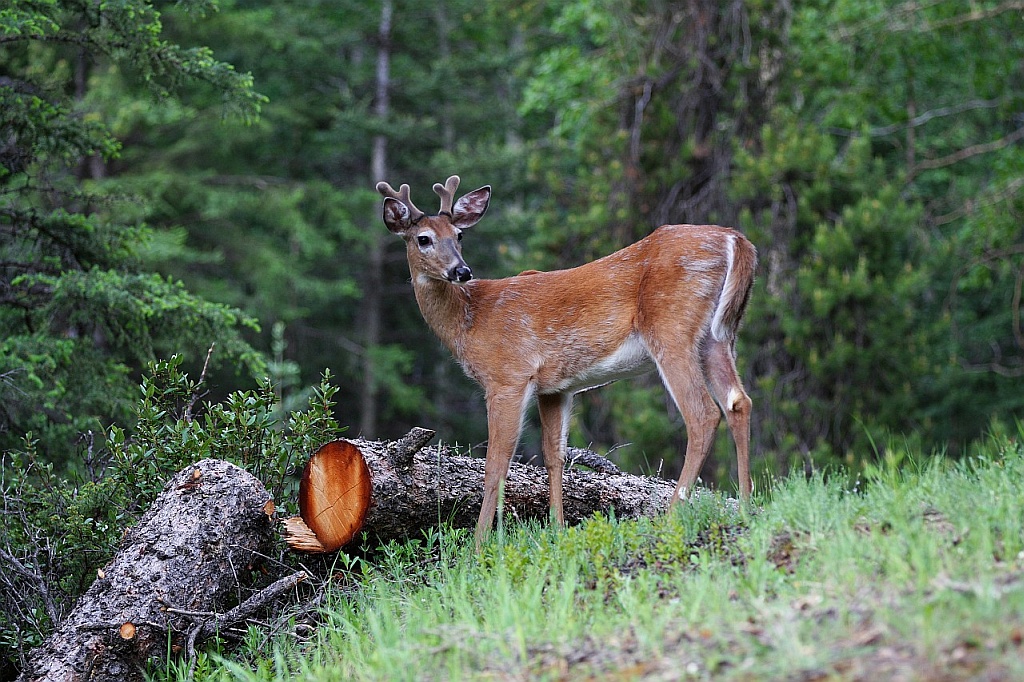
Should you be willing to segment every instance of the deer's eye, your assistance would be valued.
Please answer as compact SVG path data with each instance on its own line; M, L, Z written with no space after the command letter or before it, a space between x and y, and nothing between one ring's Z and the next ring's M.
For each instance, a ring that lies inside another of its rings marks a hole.
M417 239L419 246L424 247L430 246L432 242L431 238L425 235L421 235L417 237Z
M463 236L461 232L458 232L457 235L457 241L461 242L463 238Z

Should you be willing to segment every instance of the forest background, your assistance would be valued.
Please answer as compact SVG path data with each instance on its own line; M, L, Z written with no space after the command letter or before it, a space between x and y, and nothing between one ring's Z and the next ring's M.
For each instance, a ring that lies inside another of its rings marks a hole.
M487 217L464 240L465 257L479 277L579 265L638 239L663 223L716 223L739 227L760 250L758 278L739 344L739 365L754 402L753 451L761 471L844 465L855 471L877 457L890 437L957 457L974 440L1024 417L1024 305L1024 2L1017 0L687 0L523 0L182 2L13 0L0 13L0 450L25 450L63 470L82 469L99 460L111 425L131 431L140 381L149 362L178 353L194 378L204 370L211 401L269 377L282 406L302 406L328 368L337 387L335 417L353 435L396 438L413 425L430 426L445 440L476 446L487 439L482 395L429 332L413 301L402 244L383 228L375 181L411 184L414 202L431 206L430 185L456 172L465 191L489 183L495 191ZM614 458L633 469L678 473L686 431L655 375L579 396L569 442L602 450L625 443ZM730 489L730 444L722 437L703 478ZM522 444L527 456L538 449L532 430Z

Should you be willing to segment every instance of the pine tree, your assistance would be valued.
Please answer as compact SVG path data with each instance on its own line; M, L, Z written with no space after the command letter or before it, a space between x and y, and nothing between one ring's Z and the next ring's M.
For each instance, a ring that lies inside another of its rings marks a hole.
M255 328L255 321L238 310L194 296L179 283L145 268L140 256L153 233L138 218L138 205L146 200L144 187L136 195L108 190L103 179L124 152L113 111L143 111L156 118L174 105L173 91L197 83L222 97L221 109L251 121L264 99L253 89L252 78L213 58L208 48L183 48L163 38L160 12L150 2L86 3L67 1L41 3L16 0L0 13L0 274L0 448L11 447L30 434L39 441L38 451L57 461L66 461L75 440L85 434L100 434L111 419L126 420L139 369L147 362L179 350L202 358L211 344L218 343L218 356L259 364L259 359L242 337L243 328ZM119 93L95 92L92 85L112 76L132 87ZM214 3L199 0L181 4L198 15L216 8ZM108 96L117 96L116 105L98 103Z

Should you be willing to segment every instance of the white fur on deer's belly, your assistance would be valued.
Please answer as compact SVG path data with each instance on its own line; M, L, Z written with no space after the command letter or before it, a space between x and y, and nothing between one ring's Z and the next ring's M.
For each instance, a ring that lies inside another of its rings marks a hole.
M646 347L637 335L631 334L615 351L584 368L579 372L551 386L538 386L538 392L546 394L555 393L576 393L608 384L621 379L641 375L656 369Z

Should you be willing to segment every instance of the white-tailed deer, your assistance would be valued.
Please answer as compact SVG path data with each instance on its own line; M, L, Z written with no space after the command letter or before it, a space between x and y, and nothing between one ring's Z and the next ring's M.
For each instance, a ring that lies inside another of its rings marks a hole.
M415 296L424 319L472 378L482 385L486 398L488 433L483 499L476 534L478 544L492 526L499 495L520 436L524 414L530 400L536 397L541 424L543 457L549 477L551 515L562 524L562 479L571 401L575 393L656 369L683 416L688 436L685 460L673 502L688 497L711 447L723 411L736 445L740 495L747 499L751 491L748 447L751 404L734 364L736 333L753 284L757 251L738 231L718 226L666 225L620 251L576 268L549 272L531 272L500 280L477 280L461 255L461 233L482 219L492 193L488 185L454 200L458 175L432 187L440 197L440 213L431 217L414 206L404 183L397 192L385 181L375 185L384 198L383 221L391 232L404 237Z

